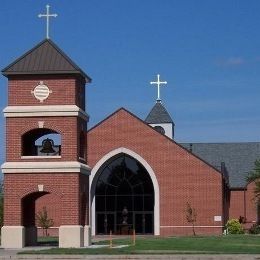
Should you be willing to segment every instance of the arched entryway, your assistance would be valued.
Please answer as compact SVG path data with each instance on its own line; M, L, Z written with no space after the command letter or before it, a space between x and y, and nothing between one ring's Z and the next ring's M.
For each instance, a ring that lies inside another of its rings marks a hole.
M36 200L45 195L49 193L47 192L34 192L29 194L22 198L22 205L21 203L22 209L22 224L25 228L25 244L26 246L35 245L37 244L37 227L35 219L36 212L35 211L35 204Z
M134 228L137 234L159 234L159 216L159 190L157 181L152 170L144 160L137 160L138 155L124 148L120 148L121 153L116 150L104 157L97 164L93 169L91 181L91 200L92 218L91 222L94 235L101 234L107 234L111 231L115 234L130 234Z
M60 204L60 197L55 194L48 191L36 191L25 195L21 200L21 223L25 230L25 246L30 246L38 244L38 238L44 236L58 236L58 228L61 215L60 214L61 207ZM37 217L41 215L45 218L43 211L44 208L46 214L46 220L52 221L53 223L49 229L43 230L40 223Z

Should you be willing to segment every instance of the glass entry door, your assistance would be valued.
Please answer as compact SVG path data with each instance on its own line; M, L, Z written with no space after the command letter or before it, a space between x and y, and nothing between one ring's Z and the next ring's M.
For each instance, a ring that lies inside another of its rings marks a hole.
M115 213L98 213L97 215L96 213L97 219L97 232L98 234L102 234L107 235L105 234L110 234L110 231L112 231L112 233L115 233Z
M153 214L151 211L150 213L146 212L147 213L143 212L145 213L135 213L135 230L136 234L153 234Z

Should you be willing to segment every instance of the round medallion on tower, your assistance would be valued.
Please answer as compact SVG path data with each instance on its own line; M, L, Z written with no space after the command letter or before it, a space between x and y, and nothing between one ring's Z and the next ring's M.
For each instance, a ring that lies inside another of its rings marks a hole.
M50 91L47 85L43 84L43 81L40 81L39 85L36 86L32 92L33 93L35 98L39 100L41 102L42 102L46 99L47 99L50 93L52 93L51 89Z

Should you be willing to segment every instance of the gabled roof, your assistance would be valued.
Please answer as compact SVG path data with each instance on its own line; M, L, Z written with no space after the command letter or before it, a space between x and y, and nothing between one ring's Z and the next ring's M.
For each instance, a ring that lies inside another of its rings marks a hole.
M260 142L246 142L244 143L187 143L180 144L187 149L191 150L192 146L192 153L198 156L212 165L217 169L220 169L221 163L224 162L229 178L229 184L231 188L245 188L247 184L246 177L249 172L253 170L255 166L254 164L256 159L260 159Z
M16 75L21 75L44 74L80 74L85 78L87 82L91 82L91 78L86 74L65 54L54 42L49 39L45 39L33 48L27 52L8 66L2 70L3 76Z
M156 102L156 103L148 115L145 120L145 122L149 124L171 123L175 124L174 123L169 114L165 108L162 104L161 102Z
M212 165L202 157L200 157L195 153L190 152L184 144L181 144L163 134L160 133L153 128L144 121L126 109L122 107L117 110L95 125L86 132L89 133L90 133L112 118L117 114L123 111L124 112L132 117L136 120L148 127L157 134L163 136L163 138L164 138L171 142L195 157L207 165L211 168L222 174L221 169Z

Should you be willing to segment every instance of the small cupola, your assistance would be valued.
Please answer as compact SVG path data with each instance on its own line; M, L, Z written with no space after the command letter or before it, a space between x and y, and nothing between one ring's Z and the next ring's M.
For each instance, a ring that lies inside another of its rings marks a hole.
M155 128L154 129L162 134L164 134L170 138L173 139L174 137L174 127L175 125L172 119L166 109L161 102L162 101L157 101L153 108L151 110L147 117L146 116L145 122L151 126Z
M151 85L156 85L157 89L157 96L156 103L148 115L145 120L146 123L153 127L157 131L162 134L163 134L172 139L174 138L174 127L175 125L172 119L166 109L162 104L162 102L160 96L160 87L167 84L166 80L165 82L160 80L160 76L158 73L157 77L157 81L150 82Z

